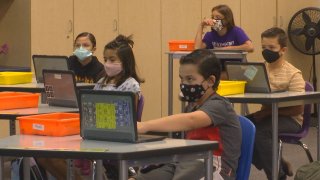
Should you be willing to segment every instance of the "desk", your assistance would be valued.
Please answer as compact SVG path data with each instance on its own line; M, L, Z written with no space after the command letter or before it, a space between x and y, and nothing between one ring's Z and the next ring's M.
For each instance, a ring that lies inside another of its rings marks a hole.
M36 136L34 135L15 135L0 139L0 156L14 156L35 157L41 157L64 158L77 159L85 157L89 159L97 160L97 179L102 179L102 160L105 159L120 161L120 166L119 175L120 179L128 180L127 173L129 166L144 165L152 163L164 163L190 160L193 159L205 159L206 175L206 179L212 179L212 169L213 161L211 151L218 148L218 143L214 141L186 140L176 139L166 139L162 141L158 141L146 143L133 144L112 142L102 141L82 140L79 135L62 137ZM24 166L25 178L30 177L28 167ZM3 166L0 165L0 178L3 177ZM0 157L1 162L0 164L3 164L3 158Z
M180 59L181 57L186 55L190 53L189 51L178 51L174 52L169 52L165 54L168 54L168 115L172 115L173 113L173 60L176 59ZM235 50L212 50L218 59L242 59L243 62L247 62L246 57L247 52Z
M278 179L278 170L277 166L278 160L278 120L278 107L284 107L305 104L310 104L317 103L318 113L317 117L318 119L318 127L320 127L320 114L319 110L320 110L319 106L320 102L320 92L284 92L280 93L272 93L268 94L260 93L249 93L234 95L224 96L227 98L233 103L242 103L265 104L272 104L272 127L273 131L272 136L272 142L273 146L272 151L272 179ZM318 128L317 139L317 160L319 160L320 148L320 132Z
M30 72L31 70L31 68L30 67L26 67L12 66L1 66L0 64L0 72L10 71L17 72Z
M6 85L0 85L0 91L9 91L26 92L44 92L44 84L42 83L37 83L35 79L36 78L33 78L31 83L22 84ZM82 89L92 89L95 85L96 84L90 83L76 83L77 88Z
M47 104L40 104L38 108L30 108L16 109L4 110L0 110L0 119L7 119L11 122L9 123L10 129L10 135L14 135L16 133L15 124L16 118L20 116L24 116L37 114L41 114L57 112L77 112L80 110L77 108L70 108L64 107L50 106Z

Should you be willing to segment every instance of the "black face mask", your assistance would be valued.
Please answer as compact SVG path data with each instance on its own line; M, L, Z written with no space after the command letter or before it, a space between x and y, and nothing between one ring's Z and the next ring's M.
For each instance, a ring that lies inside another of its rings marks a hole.
M271 63L272 63L279 59L280 57L280 56L279 52L272 51L268 49L264 49L262 52L262 54L264 58L266 61L266 62Z
M201 84L199 86L198 84L194 85L180 84L180 89L184 97L187 102L195 102L199 100L205 93L206 91Z

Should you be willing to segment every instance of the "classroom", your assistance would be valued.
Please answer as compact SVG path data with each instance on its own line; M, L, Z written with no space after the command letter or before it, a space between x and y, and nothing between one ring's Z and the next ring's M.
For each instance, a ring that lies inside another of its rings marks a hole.
M134 75L127 76L137 81L129 82L140 87L133 90L139 97L143 96L143 112L140 116L142 124L154 120L172 120L165 118L169 115L181 114L186 104L193 104L181 100L183 76L181 68L183 57L192 51L181 51L182 55L169 49L169 42L193 41L194 45L193 49L211 49L205 42L204 35L213 31L219 32L212 27L220 20L222 29L227 29L226 17L222 13L213 14L213 8L219 5L225 5L232 10L233 24L243 32L247 39L241 41L239 48L231 49L245 56L246 62L253 63L267 63L265 50L268 49L269 38L280 37L265 33L262 38L262 33L271 28L276 27L283 30L288 38L285 47L280 43L276 59L285 59L288 64L296 69L291 70L299 73L299 78L309 82L315 90L314 94L292 95L272 95L268 98L258 96L259 102L246 96L225 97L232 106L236 115L249 114L259 111L264 103L269 104L270 116L270 122L275 120L280 122L282 113L280 109L293 102L301 102L293 106L301 109L299 129L302 125L303 105L307 103L316 104L320 103L320 93L318 93L320 74L318 70L320 57L320 0L270 0L266 1L248 0L131 0L95 0L91 1L79 0L49 1L33 0L0 0L0 70L15 67L25 68L35 74L33 55L73 57L77 60L77 49L86 48L79 39L86 37L92 42L90 35L81 33L87 32L95 36L91 51L97 65L95 71L105 71L99 77L83 83L95 83L89 87L101 90L111 90L103 84L115 80L106 78L100 81L104 77L110 76L112 66L107 67L107 61L115 56L113 49L120 49L119 42L124 42L130 48L129 52L134 54L135 65L130 67ZM282 132L279 124L279 130L270 132L270 168L264 172L264 168L256 168L257 164L252 164L248 180L281 178L282 174L287 179L293 179L300 167L310 163L305 151L299 146L283 143L284 163L278 163L279 155L275 155L279 148L278 135ZM318 126L320 121L316 106L312 106L309 118L311 122L308 126L309 132L302 140L309 146L313 160L319 160L319 137ZM13 134L10 125L11 121L0 120L0 157L1 155L1 139ZM215 78L205 77L201 83L202 88L208 93L206 87L215 87ZM284 174L274 172L280 170L276 166L283 166L288 161L293 171L293 175L284 170ZM19 122L15 123L15 130L19 135ZM280 80L275 77L268 77L270 82ZM255 75L258 71L251 69L250 73ZM305 26L309 18L311 26ZM278 126L270 123L271 128ZM215 44L215 47L227 45ZM303 83L303 92L307 91ZM280 85L274 89L278 89L284 87ZM175 132L174 127L168 131ZM216 124L213 119L210 125ZM275 55L269 51L269 56ZM221 80L226 80L222 74ZM266 64L266 71L270 70ZM103 86L98 87L102 81ZM0 85L0 91L4 91ZM126 63L121 60L122 65ZM289 28L300 30L295 31ZM313 37L308 38L308 34ZM219 56L217 51L215 56Z

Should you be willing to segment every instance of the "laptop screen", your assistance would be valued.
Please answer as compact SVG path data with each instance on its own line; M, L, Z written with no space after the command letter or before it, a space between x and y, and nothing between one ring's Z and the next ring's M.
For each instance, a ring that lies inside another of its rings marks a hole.
M271 92L268 78L265 65L264 63L244 63L230 62L226 62L226 70L228 75L228 79L231 80L242 80L247 81L245 89L245 92L258 93L267 93Z
M42 74L43 69L60 70L67 70L69 69L68 62L68 57L64 56L55 56L37 55L33 55L32 57L33 61L36 79L38 83L43 83L43 72Z
M43 70L44 84L47 100L49 105L57 106L72 107L78 107L78 103L76 90L75 77L73 72L71 71L49 70Z
M136 140L136 113L134 99L134 94L130 92L107 91L89 90L80 90L80 108L81 130L81 136L85 139L91 139L104 140L115 141L132 142Z

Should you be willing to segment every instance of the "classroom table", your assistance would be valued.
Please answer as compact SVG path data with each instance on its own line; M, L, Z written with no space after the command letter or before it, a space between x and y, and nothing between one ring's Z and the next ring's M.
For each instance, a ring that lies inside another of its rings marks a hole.
M30 72L31 70L31 68L29 67L11 66L6 66L0 65L0 72L10 71L13 72Z
M123 143L103 141L84 140L78 135L62 137L56 137L29 135L15 135L0 139L0 178L3 177L3 156L42 157L62 158L71 159L79 159L83 158L96 160L97 164L97 179L102 179L102 159L117 160L120 164L119 176L121 180L128 180L128 167L133 166L138 166L155 163L164 163L184 161L195 159L205 159L206 179L212 179L213 163L212 151L218 148L218 142L214 141L191 140L173 139L168 138L164 140L145 143ZM28 180L30 176L29 165L29 158L24 158L24 178ZM69 167L67 179L72 179Z
M44 88L44 84L42 83L37 83L35 79L36 78L32 78L32 82L30 83L21 84L5 85L0 85L0 91L10 91L25 92L29 92L40 93L45 91ZM92 88L96 85L93 83L76 83L77 88L80 89L94 89Z
M317 116L318 120L318 127L320 127L320 106L319 108L320 101L320 92L281 92L277 93L247 93L241 94L224 96L227 98L233 103L241 103L264 104L270 104L272 107L272 130L273 128L272 139L272 179L278 179L278 147L278 108L283 107L299 105L304 104L311 104L316 103L318 112ZM319 160L320 150L320 132L317 128L317 160Z
M22 116L32 115L39 114L51 113L58 112L79 112L79 109L77 108L62 107L54 106L50 106L47 104L41 104L36 108L28 108L16 109L4 110L0 110L0 119L9 120L10 134L11 135L15 135L16 133L16 118Z
M175 59L179 60L181 57L186 55L190 53L192 51L176 51L172 52L168 52L165 54L168 54L168 115L172 115L173 113L173 60ZM242 62L246 62L247 60L246 58L247 52L239 50L216 50L212 49L211 51L215 54L218 59L241 59Z

